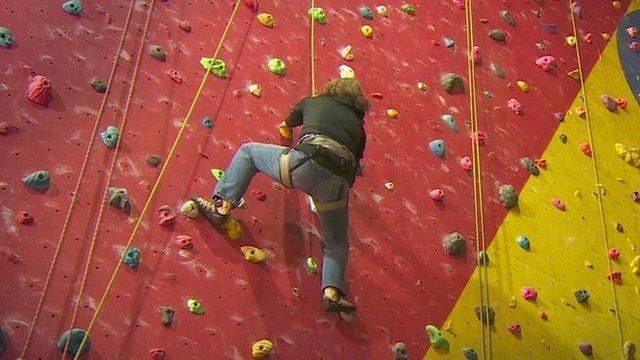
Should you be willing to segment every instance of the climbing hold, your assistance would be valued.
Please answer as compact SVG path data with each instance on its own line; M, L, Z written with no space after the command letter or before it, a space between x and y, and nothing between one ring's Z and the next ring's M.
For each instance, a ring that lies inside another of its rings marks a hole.
M166 55L164 50L161 46L157 45L150 45L148 51L150 56L155 59L159 61L164 62L166 59Z
M638 30L635 26L631 26L626 28L626 31L629 36L629 37L634 38L636 37L638 33Z
M640 47L640 43L636 42L637 41L633 41L629 43L629 49L635 52L637 52Z
M443 158L445 157L446 146L443 140L437 139L438 140L434 140L429 143L429 147L432 152L436 157Z
M442 332L436 327L432 325L426 325L425 329L429 337L430 342L433 348L438 349L443 349L447 350L451 347L449 343Z
M159 307L159 312L161 316L161 323L165 326L170 326L172 322L173 318L175 314L175 310L171 307Z
M187 307L190 312L196 314L202 314L206 311L205 310L202 304L195 299L188 299L187 302Z
M227 236L232 239L237 239L241 237L242 235L242 229L240 224L236 219L230 218L221 226L227 231ZM240 205L237 207L241 207Z
M565 113L559 112L555 112L554 115L555 119L560 122L563 122L565 117Z
M12 46L13 40L13 35L10 29L4 27L0 27L0 46L4 47L5 48L9 48Z
M546 48L544 44L542 43L536 43L536 48L537 46L538 50L544 51Z
M360 15L365 18L371 20L373 19L373 14L372 10L368 7L364 6L365 7L361 7L359 10Z
M445 236L443 240L443 246L445 251L450 255L457 255L466 252L467 247L466 240L461 234L455 232Z
M115 148L119 138L119 129L113 125L109 125L106 130L100 134L101 137L104 143L107 147L111 149Z
M547 161L544 159L536 159L535 161L535 165L539 168L546 169L547 167Z
M588 291L584 289L580 289L576 291L575 291L574 295L578 303L582 303L588 301L589 297L590 297Z
M440 80L445 92L449 94L456 94L464 92L464 84L462 78L457 75L453 73L447 73L442 75Z
M550 55L546 55L539 57L536 61L536 65L538 65L542 70L547 71L551 69L556 67L555 57L554 57Z
M617 102L607 94L602 94L601 97L600 97L604 105L610 112L614 112L617 110L618 106Z
M202 121L203 126L207 128L212 128L214 126L214 122L212 118L208 117L205 117Z
M255 189L251 191L251 195L254 196L252 197L259 201L264 201L267 199L267 195L264 191L257 189Z
M315 259L311 257L309 257L306 262L308 271L313 274L316 274L318 271L319 270L318 265Z
M531 158L525 157L520 160L520 163L522 167L530 173L535 176L539 176L540 172L536 164Z
M409 15L415 16L416 15L416 11L413 5L411 4L404 4L403 6L402 4L401 10L405 13Z
M176 238L176 245L181 249L191 249L193 246L192 238L190 236L186 235L178 235Z
M568 45L575 48L577 41L576 37L572 36L567 36L565 40Z
M158 224L161 226L168 226L176 222L176 215L173 209L167 205L163 205L157 210L158 216Z
M494 94L492 92L488 91L483 91L483 95L488 98L493 98L494 96Z
M408 355L406 347L406 344L402 342L397 342L397 343L393 345L392 349L394 353L394 360L408 360Z
M590 157L592 156L592 150L589 144L585 142L586 143L581 143L579 146L580 149L583 154Z
M271 352L273 347L273 343L268 340L260 340L252 345L252 357L256 359L261 359L267 357Z
M626 341L623 345L623 351L624 359L627 360L631 360L635 357L636 347L634 343L630 341Z
M516 25L516 21L514 17L509 11L505 10L504 10L500 12L500 14L501 18L508 24L511 26L515 27Z
M93 77L91 81L91 85L97 93L105 93L107 88L107 86L100 78L96 77Z
M388 15L388 9L386 6L382 5L378 6L376 6L376 11L382 16L387 17Z
M68 341L69 343L67 351L69 355L74 356L78 353L82 354L90 350L92 343L90 336L88 336L85 330L77 328L71 330L70 341L69 338L69 329L62 335L57 344L57 347L62 353ZM80 346L85 336L88 337L80 349Z
M33 218L30 213L29 213L25 211L19 211L17 214L16 219L18 222L19 223L25 225L31 224L33 222Z
M488 325L493 325L494 323L495 317L495 313L494 309L490 306L476 306L474 309L476 316L483 324Z
M252 84L247 87L247 91L251 93L253 95L257 97L261 97L262 91L262 87L258 84Z
M361 33L366 37L371 38L373 35L373 28L369 25L363 25L360 29Z
M269 28L273 28L275 24L275 20L273 16L271 14L267 13L262 13L257 15L257 20L263 25Z
M131 268L135 269L139 266L140 258L140 251L138 248L134 247L129 247L124 254L123 259L124 264Z
M227 71L226 64L223 60L217 59L212 58L202 57L200 63L204 69L209 71L218 77L223 79L227 77Z
M269 69L272 73L277 75L279 76L283 76L286 74L287 68L286 64L280 59L278 58L273 58L268 61L267 65Z
M636 256L635 256L630 263L630 267L632 270L633 274L638 275L640 275L640 255Z
M521 296L526 300L536 300L538 295L537 291L532 287L528 286L525 286L521 288Z
M578 346L578 350L579 348L580 352L587 356L592 356L593 352L592 345L588 343L579 343Z
M20 128L15 124L10 122L1 122L0 125L0 135L5 135L9 134L13 132L17 132Z
M568 138L566 134L561 134L563 133L559 134L559 138L561 142L566 144L568 140Z
M582 19L582 5L577 1L573 1L572 3L571 1L570 7L574 16L579 19Z
M566 210L566 206L563 201L557 198L552 198L550 201L553 206L562 211L564 211Z
M618 155L627 163L640 168L640 149L636 148L629 148L617 142L614 146Z
M521 325L518 323L515 323L508 325L507 330L508 328L508 331L515 335L519 335L521 332Z
M460 165L464 170L469 171L471 170L472 166L472 161L470 157L468 156L466 156L460 159Z
M481 63L482 62L482 58L480 52L480 47L478 46L474 46L473 45L471 57L472 56L473 63L477 65Z
M181 75L177 70L173 69L170 69L164 72L175 82L179 84L181 84L183 80Z
M486 137L484 133L483 132L478 130L470 134L470 138L478 142L478 144L483 145Z
M27 89L26 95L28 99L40 105L45 106L51 101L52 97L52 86L50 80L46 77L41 75L37 75L32 78L30 83Z
M556 25L549 23L542 23L541 25L544 30L551 34L555 34L557 33L557 29Z
M189 218L196 218L199 214L199 212L196 203L192 200L187 200L182 206L180 210L183 215Z
M439 189L434 189L429 192L429 197L433 200L437 201L441 201L443 199L444 195L444 194L443 190Z
M496 41L500 41L502 42L506 41L506 35L502 29L494 29L489 32L489 37Z
M541 309L538 313L539 317L544 320L547 320L548 318L548 316L546 312L542 310Z
M593 42L593 37L592 33L588 32L583 36L583 40L588 44L592 44Z
M179 21L178 23L178 27L183 30L189 33L192 31L192 27L190 23L191 22L185 21Z
M479 265L484 266L488 265L489 261L489 258L487 252L483 250L482 250L477 253L476 258L478 262Z
M217 181L220 181L224 175L224 171L223 171L219 169L211 169L211 172L214 177Z
M618 248L614 247L610 249L609 249L607 253L608 258L612 260L616 260L618 259L620 255L620 251Z
M616 284L620 284L622 281L622 273L618 271L614 271L612 272L611 272L606 275L606 278Z
M152 167L157 167L161 163L161 159L159 156L153 155L148 155L145 159L145 163Z
M444 45L448 48L450 48L454 46L455 44L454 40L445 37L443 40Z
M108 198L109 200L109 204L117 208L123 212L129 213L131 209L131 204L127 189L123 188L109 187L107 193Z
M39 190L45 190L49 188L50 184L50 176L49 172L42 170L36 171L22 178L21 181L26 185L32 188Z
M631 197L633 202L640 202L640 192L638 191L632 191L631 193Z
M323 9L318 7L314 7L316 8L311 8L308 13L312 16L313 20L321 24L325 24L326 22L326 15Z
M579 70L580 69L575 69L567 73L568 76L577 81L580 81L581 77Z
M461 0L453 0L454 5L458 8L458 9L463 10L465 9L465 5L463 1ZM484 20L483 18L482 20Z
M521 80L517 80L516 85L517 83L518 88L522 91L526 93L529 91L529 86L525 81Z
M518 195L514 187L508 184L505 184L500 187L498 192L499 194L499 198L502 204L507 208L512 208L516 206L518 202Z
M478 360L478 355L476 351L473 348L465 347L461 349L466 360Z
M522 235L517 238L517 244L523 249L527 251L530 250L530 241L526 236Z
M354 58L355 57L353 49L351 45L347 45L341 49L340 52L340 56L344 59L348 61L352 61Z
M354 79L355 77L355 71L350 67L346 65L340 65L339 68L339 74L342 79Z
M520 102L517 99L513 98L509 98L507 102L507 107L516 114L518 115L522 115L522 106Z
M615 101L619 109L625 109L628 104L627 100L623 98L616 98Z
M582 117L584 117L586 114L586 109L580 106L579 106L574 109L577 116Z
M285 124L281 124L283 125L279 126L279 132L281 136L285 139L290 140L293 138L293 129Z
M164 349L160 348L156 348L149 351L149 358L152 360L164 360L166 357L166 352Z
M445 114L441 116L441 118L446 125L453 131L456 132L458 131L458 127L452 115L450 114Z
M624 228L622 224L616 222L615 225L616 231L620 232L621 233L625 232L624 231Z
M420 82L417 84L417 88L422 91L427 91L428 89L428 88L425 82Z
M79 15L83 10L83 5L81 1L79 0L72 0L65 2L62 4L62 8L66 13L74 15Z
M255 12L257 12L259 7L258 0L243 0L243 3L250 9Z
M242 246L241 249L242 253L244 254L245 260L256 263L260 263L265 261L266 257L266 255L264 251L258 248L251 246Z
M386 182L384 185L384 186L387 190L392 191L395 189L395 186L393 182Z

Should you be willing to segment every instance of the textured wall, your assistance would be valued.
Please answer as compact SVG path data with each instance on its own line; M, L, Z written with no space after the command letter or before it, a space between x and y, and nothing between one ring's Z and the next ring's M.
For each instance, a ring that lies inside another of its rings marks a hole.
M247 209L235 212L243 224L244 236L236 241L216 232L205 222L180 216L176 225L167 229L157 225L155 210L165 203L177 210L192 193L208 193L214 181L209 169L225 167L237 146L247 141L281 142L276 127L297 99L310 93L309 56L309 27L306 3L263 0L259 11L274 14L276 28L262 27L248 7L241 7L219 57L227 62L230 76L225 81L211 76L135 243L143 253L138 270L123 268L93 332L94 348L87 358L144 358L151 348L163 347L172 359L250 358L250 344L265 337L277 344L273 358L339 358L343 352L362 358L387 358L390 344L405 340L413 357L428 349L424 324L443 325L475 270L474 243L465 256L453 258L442 252L441 237L456 230L470 239L474 233L472 179L457 162L470 154L467 94L447 95L438 83L441 73L454 72L466 79L464 13L451 2L415 3L417 17L402 13L399 1L389 1L389 18L361 19L357 10L363 4L337 1L317 2L327 13L327 24L316 26L318 83L338 75L340 47L350 43L356 52L352 66L369 94L379 93L366 124L370 139L364 161L365 169L352 194L349 293L360 309L353 324L323 314L319 297L319 278L306 272L306 257L321 257L320 231L303 195L287 191L258 175L251 187L268 193L264 203L247 196ZM0 320L10 336L7 358L19 354L38 299L101 98L88 84L94 75L106 79L129 4L124 1L86 2L84 12L77 17L64 13L57 2L16 2L0 0L0 25L12 29L16 41L10 49L0 48L3 120L17 124L21 130L1 137L0 178L2 273ZM480 127L488 137L482 150L487 239L494 237L507 212L498 201L495 183L509 183L521 189L530 175L519 166L520 157L540 157L559 127L553 113L567 111L580 85L565 74L576 67L575 50L564 43L571 30L568 5L559 1L502 4L517 18L515 28L502 21L495 3L474 3L474 27L483 62L477 67ZM164 159L201 78L200 56L211 56L232 7L226 1L157 2L147 43L164 46L168 57L163 63L144 55L111 186L127 187L134 203L130 217L110 207L106 210L77 326L86 327L148 194L144 182L153 183L159 170L144 163L146 155L157 154ZM29 352L29 358L56 357L55 342L67 326L106 180L106 171L113 153L98 140L93 150L75 214ZM121 119L148 2L138 1L101 130ZM614 31L628 4L626 0L619 10L607 3L584 2L580 30L593 33L594 44L582 44L586 74L606 44L599 34ZM23 96L29 79L34 74L50 76L54 96L47 108L35 104ZM19 178L37 169L50 171L53 185L42 193L23 186ZM270 256L264 266L245 262L239 248L247 243L267 250ZM558 59L558 70L546 73L534 65L537 56L549 53ZM283 79L268 72L265 62L272 57L282 58L289 67ZM161 327L157 306L173 306L178 312L171 328ZM428 150L428 142L438 137L447 143L446 159L438 159ZM178 234L190 234L196 246L190 251L179 251L173 243ZM200 316L189 313L184 304L190 296L199 299L208 311ZM494 27L506 30L507 43L497 43L485 35ZM523 105L523 117L505 109L509 97L517 97ZM461 131L453 133L439 118L446 112L454 116ZM35 220L29 227L15 222L18 211L29 211ZM491 255L511 273L522 273L521 265ZM263 85L263 96L257 99L244 90L251 82ZM439 187L445 190L445 202L428 199L428 190ZM492 60L502 66L507 76L503 81L489 71ZM183 84L175 84L164 72L172 68L181 72ZM358 29L366 22L374 27L374 38L364 38ZM519 78L527 81L532 89L525 95L514 84ZM180 19L192 22L191 34L177 28ZM216 121L210 131L200 123L208 115ZM558 34L546 32L541 23L554 23ZM387 118L386 108L397 108L398 119ZM455 40L453 48L444 47L443 37ZM429 85L426 93L417 89L419 80ZM392 193L382 185L390 180L396 184ZM535 42L545 43L546 51L537 50ZM462 319L477 321L466 311ZM587 189L592 178L584 176ZM469 342L478 335L468 332Z

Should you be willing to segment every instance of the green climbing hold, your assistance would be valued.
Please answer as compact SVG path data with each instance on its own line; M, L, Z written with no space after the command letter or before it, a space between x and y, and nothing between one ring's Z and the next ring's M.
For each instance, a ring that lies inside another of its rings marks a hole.
M416 15L416 11L413 5L411 4L404 4L403 6L402 4L401 10L409 15L415 16Z
M66 13L74 15L79 15L83 10L83 5L81 1L79 0L72 0L65 2L62 4L62 8Z
M206 311L205 310L201 303L194 299L188 299L187 303L187 307L191 313L198 314L202 314Z
M458 132L458 127L452 115L450 114L445 114L441 116L441 118L443 121L452 131L457 132Z
M312 16L313 20L321 24L325 24L326 22L326 16L325 12L322 8L316 7L315 8L311 8L308 13Z
M453 47L455 43L454 40L445 37L443 40L444 44L447 48L449 48Z
M489 37L493 39L494 40L503 42L506 41L506 35L503 30L499 29L494 29L489 32Z
M287 69L286 65L282 60L277 58L274 58L269 60L267 65L268 65L269 70L273 73L280 76L284 76L286 73Z
M445 252L451 255L457 255L466 252L467 247L466 240L463 235L456 232L444 236L443 245Z
M204 57L201 57L200 63L204 69L209 71L221 78L227 78L227 71L226 64L223 60Z
M159 61L164 62L166 58L166 55L163 48L161 46L157 45L150 45L149 50L149 55L153 58Z
M214 126L214 122L212 118L208 117L205 117L202 122L203 126L205 126L207 128L212 128Z
M456 94L464 92L464 86L462 78L457 75L453 73L445 73L441 78L441 83L445 91L450 94Z
M506 79L504 78L506 77L504 71L501 66L494 62L491 62L490 65L490 69L492 73L502 79Z
M487 98L493 98L494 96L494 94L492 92L488 91L483 91L483 96Z
M161 158L158 156L154 155L150 155L145 158L145 163L152 167L158 167L161 162Z
M360 15L365 18L371 20L373 20L374 17L371 8L364 6L366 7L361 7L359 10Z
M318 271L318 265L315 259L311 257L310 256L307 260L307 268L312 274L316 274Z
M430 342L433 348L440 349L449 350L450 346L449 342L445 337L443 333L436 327L432 325L426 325L425 329L429 337Z
M500 14L501 18L508 24L514 27L516 26L516 21L514 17L509 11L505 10L504 10L500 12Z
M91 85L97 93L105 93L107 88L107 86L100 78L96 77L94 77L91 81Z
M41 171L36 171L32 173L21 179L24 184L32 188L40 190L45 190L49 188L50 184L50 175L48 171L39 170Z
M518 200L518 195L515 189L512 185L506 184L500 187L498 191L500 200L504 207L508 208L512 208L517 206Z
M537 46L538 50L544 51L546 47L545 46L543 43L536 43L536 48Z
M110 125L112 126L108 126L106 130L100 134L103 141L106 146L111 149L115 148L116 145L119 137L119 130L117 127Z
M76 356L77 353L82 354L90 350L92 343L91 338L87 334L85 330L77 328L71 329L71 336L69 340L69 332L68 330L62 335L57 344L57 348L61 351L64 351L67 341L69 341L68 351L71 356ZM86 335L87 339L80 349L80 346Z
M138 248L134 247L129 247L125 253L122 259L125 265L129 267L134 269L138 267L140 262L140 251Z
M0 27L0 46L4 47L5 48L9 48L12 46L13 40L13 35L10 29L4 27Z
M109 200L109 204L117 208L125 213L129 213L131 209L131 204L127 189L123 188L109 187L107 193L108 198Z
M217 181L221 181L220 180L224 175L224 171L223 171L219 169L211 169L212 174Z

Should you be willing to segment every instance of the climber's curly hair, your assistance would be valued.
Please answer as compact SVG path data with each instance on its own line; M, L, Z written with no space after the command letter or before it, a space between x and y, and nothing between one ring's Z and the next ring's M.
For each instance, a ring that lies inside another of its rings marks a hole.
M329 81L325 86L322 94L341 97L347 97L351 99L354 107L364 116L370 110L370 104L359 82L354 79L342 79L340 78Z

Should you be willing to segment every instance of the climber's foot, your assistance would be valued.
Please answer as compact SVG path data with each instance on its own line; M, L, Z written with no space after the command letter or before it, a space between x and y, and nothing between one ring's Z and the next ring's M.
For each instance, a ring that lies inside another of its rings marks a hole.
M221 214L218 209L221 205L222 200L216 201L209 199L197 196L193 196L192 199L196 204L200 213L204 215L210 223L211 223L215 226L221 226L226 222L229 217L228 210L226 214Z
M340 296L337 301L326 297L324 297L324 307L326 312L345 312L347 313L354 312L356 309L355 305L354 305L345 299Z

